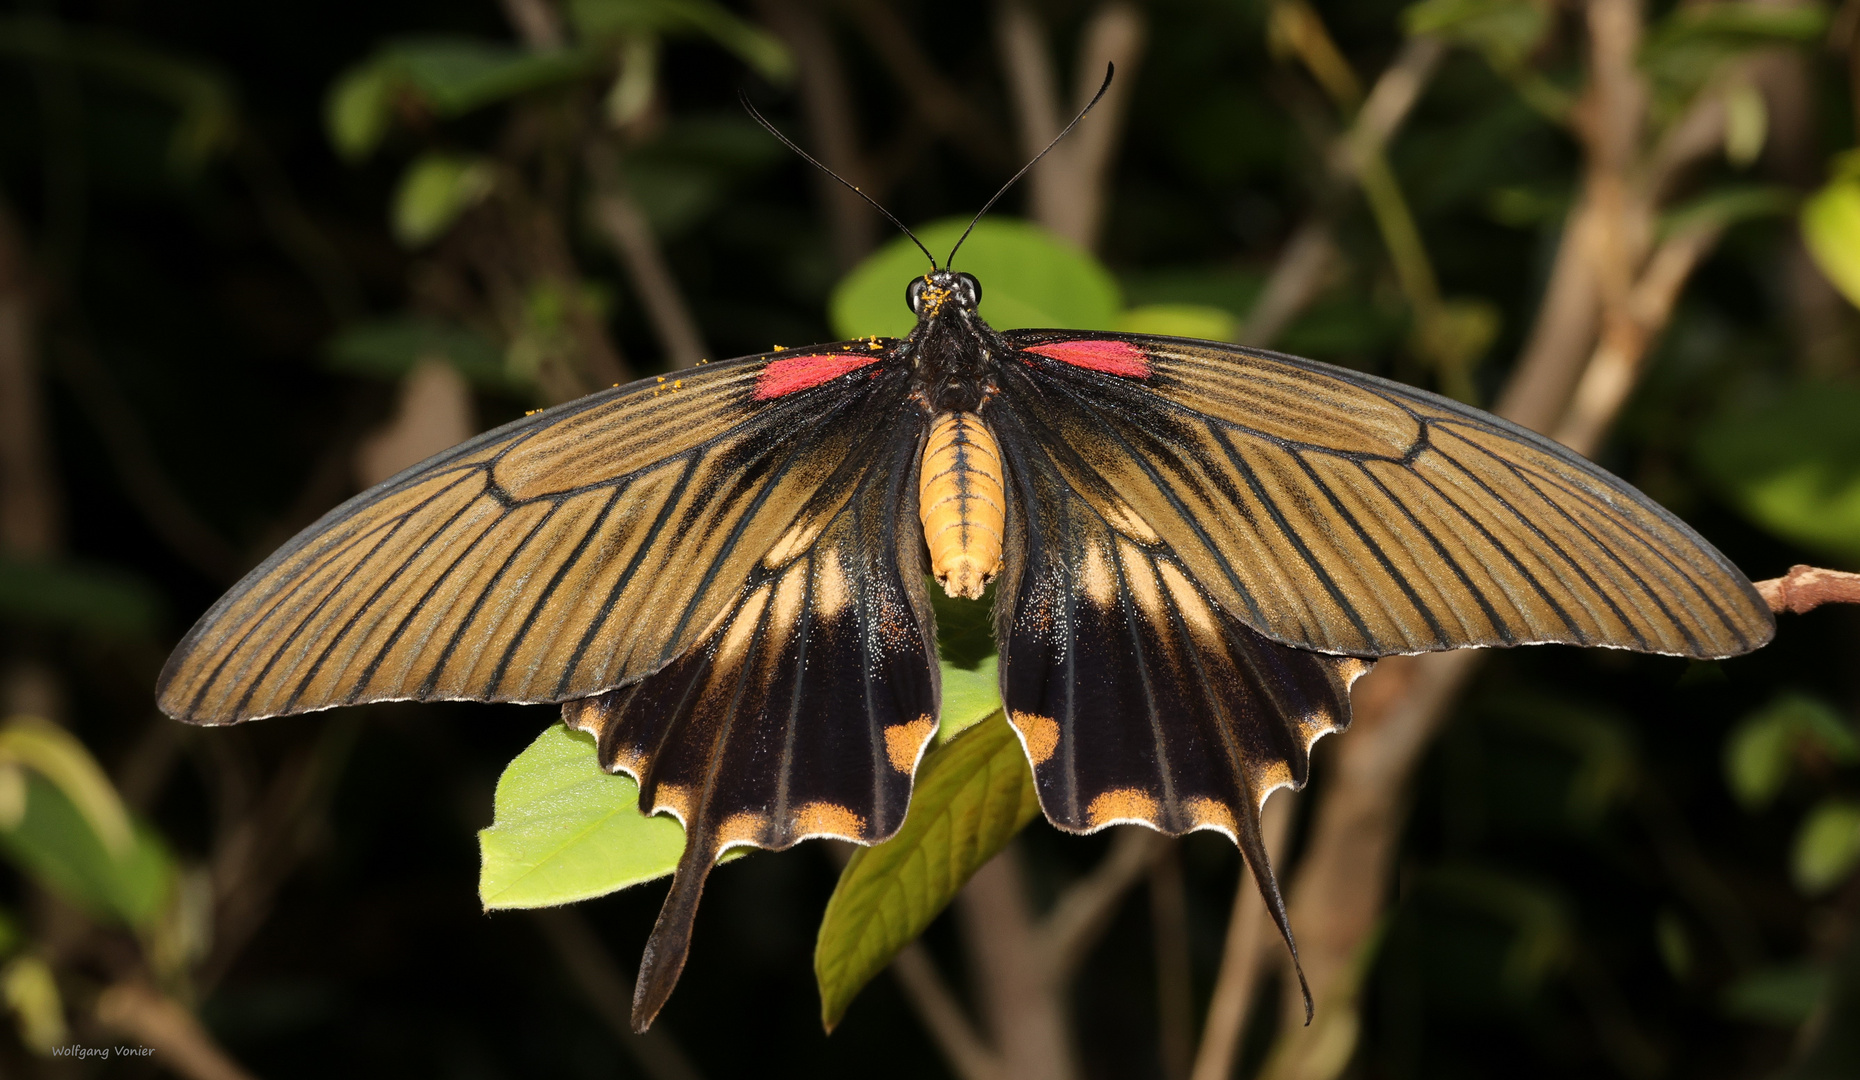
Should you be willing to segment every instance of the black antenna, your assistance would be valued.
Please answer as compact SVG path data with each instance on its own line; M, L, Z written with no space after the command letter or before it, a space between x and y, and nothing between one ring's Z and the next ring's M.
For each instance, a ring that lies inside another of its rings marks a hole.
M1047 146L1008 181L983 207L972 220L952 250L944 266L953 266L954 256L975 226L991 207L1068 134L1103 97L1111 84L1115 70L1113 63L1108 63L1105 79L1095 95L1074 118Z
M934 257L910 229L882 205L830 168L819 161L787 137L755 108L744 91L739 91L739 100L751 117L783 144L809 163L857 194L900 230L916 244L929 260L933 271L939 269L937 262Z

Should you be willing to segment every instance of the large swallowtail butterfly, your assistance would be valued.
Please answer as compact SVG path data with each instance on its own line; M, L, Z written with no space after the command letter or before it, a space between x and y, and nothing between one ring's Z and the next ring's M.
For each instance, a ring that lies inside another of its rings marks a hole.
M1377 657L1466 647L1564 643L1702 658L1736 656L1770 640L1774 618L1748 580L1703 538L1629 485L1547 438L1432 393L1309 360L1225 344L1144 335L991 329L977 313L982 285L966 274L938 268L909 284L912 333L750 356L615 388L511 422L412 468L335 508L255 569L196 623L161 672L158 703L171 717L214 725L377 700L465 700L562 704L565 722L597 737L601 765L639 780L641 808L681 820L687 845L642 962L634 1022L649 1025L682 971L697 903L710 868L733 845L778 849L818 836L875 844L898 829L939 712L938 663L929 578L955 596L978 597L992 580L1004 707L1027 752L1047 820L1072 833L1135 822L1169 834L1215 829L1238 843L1289 946L1293 939L1260 836L1259 809L1271 790L1305 783L1312 742L1348 724L1350 683Z

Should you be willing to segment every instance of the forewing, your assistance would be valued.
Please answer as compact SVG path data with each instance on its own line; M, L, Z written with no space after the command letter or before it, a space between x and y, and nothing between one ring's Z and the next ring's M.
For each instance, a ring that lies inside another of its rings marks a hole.
M744 585L770 553L806 547L832 511L827 483L868 432L893 422L909 375L890 363L891 351L861 342L705 366L678 379L645 379L533 415L469 441L352 499L307 529L251 573L204 615L171 656L158 684L158 703L170 715L200 723L224 723L370 700L435 699L548 702L584 697L638 680L688 651L743 594Z
M891 836L903 820L916 762L936 727L935 630L924 589L921 530L917 527L914 473L922 435L921 421L869 430L827 489L808 541L778 548L752 570L736 601L714 621L696 647L636 685L564 706L565 721L596 736L602 765L637 777L642 808L675 814L686 827L686 849L642 965L634 1020L647 1024L668 995L681 969L703 881L722 850L737 845L782 849L810 836L831 836L868 844Z
M1031 424L1030 438L1050 448L1061 480L1118 534L1143 550L1166 549L1215 605L1276 642L1363 657L1464 647L1558 642L1697 657L1727 657L1761 646L1774 632L1773 616L1743 574L1691 529L1630 486L1556 443L1480 411L1400 384L1306 360L1211 343L1134 335L1086 338L1040 330L1005 335L1021 351L1001 365L1001 401Z

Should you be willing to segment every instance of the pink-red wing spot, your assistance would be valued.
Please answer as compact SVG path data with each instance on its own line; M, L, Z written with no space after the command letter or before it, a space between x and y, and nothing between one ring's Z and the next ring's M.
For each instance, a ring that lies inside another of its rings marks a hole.
M1151 374L1151 367L1145 354L1134 346L1122 341L1102 339L1084 339L1071 341L1056 342L1028 347L1024 350L1079 367L1126 377L1145 378Z
M876 362L880 357L870 354L846 354L818 355L788 357L772 362L758 375L754 397L758 400L772 399L813 387L846 373Z

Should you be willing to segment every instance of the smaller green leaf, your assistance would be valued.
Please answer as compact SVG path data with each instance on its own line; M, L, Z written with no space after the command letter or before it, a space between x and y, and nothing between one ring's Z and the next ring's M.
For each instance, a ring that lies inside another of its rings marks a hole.
M109 637L133 638L153 636L162 619L160 596L142 580L111 567L66 561L22 561L0 556L0 619L30 624L49 624Z
M1860 738L1832 707L1821 700L1800 694L1786 694L1741 720L1728 737L1723 755L1727 784L1743 806L1756 810L1768 805L1782 788L1798 755L1807 750L1841 764L1860 760Z
M81 742L60 726L36 717L19 715L0 727L0 766L17 766L31 769L55 785L78 810L111 855L119 858L129 852L133 844L133 829L127 812L109 779ZM24 798L17 807L11 807L6 827L15 827L24 815Z
M412 316L358 322L342 328L323 348L330 368L347 373L396 382L428 358L442 358L475 385L496 389L515 390L525 386L507 373L499 346L471 329L438 320Z
M1167 303L1147 305L1126 310L1114 325L1120 331L1228 342L1237 340L1240 322L1233 314L1221 308L1194 304Z
M377 148L385 136L391 119L392 96L394 84L389 72L379 63L368 63L349 69L331 86L325 101L324 119L328 137L340 156L352 162L365 159Z
M1839 384L1803 383L1769 401L1751 407L1738 402L1702 428L1694 448L1698 466L1746 516L1779 536L1854 562L1860 562L1860 423L1860 388Z
M495 186L495 173L491 165L482 159L428 153L415 160L404 173L395 198L393 221L396 236L406 246L415 247L431 242L445 233L462 213L484 199Z
M568 5L569 16L584 39L657 33L702 35L729 51L772 82L785 83L794 73L794 60L779 40L711 0L572 0Z
M1824 893L1843 881L1860 861L1860 804L1830 798L1813 809L1798 831L1792 863L1793 876L1799 888L1810 896Z
M1853 304L1860 307L1860 178L1843 178L1828 184L1807 200L1801 212L1800 223L1804 241L1818 267L1831 283Z
M1433 34L1480 51L1497 71L1506 71L1521 65L1535 49L1553 22L1554 6L1542 0L1422 0L1403 11L1403 24L1410 35Z
M975 275L982 285L981 315L997 330L1024 328L1105 329L1113 325L1122 306L1117 282L1095 258L1054 234L1029 222L992 216L978 223L959 253L957 268ZM846 339L869 335L904 336L916 323L904 299L909 282L927 271L926 260L909 239L900 237L861 263L834 289L828 308L833 331ZM941 259L954 246L969 220L951 217L916 230L923 243Z
M817 940L815 968L822 1001L823 1024L831 1031L861 988L934 919L972 875L1040 812L1032 775L1017 735L999 710L952 741L929 752L919 769L907 817L896 835L882 844L857 850L844 869L824 915Z
M572 82L594 71L603 60L594 50L531 51L512 44L461 37L440 36L411 39L390 46L376 60L441 116L456 116L530 92Z
M1832 974L1824 967L1799 963L1758 969L1740 978L1725 990L1722 1002L1725 1011L1736 1018L1786 1028L1794 1028L1806 1021L1833 983Z
M628 776L605 773L598 764L593 738L555 723L507 766L495 789L493 825L479 833L481 852L480 898L486 909L545 907L593 898L673 872L684 847L683 829L670 816L645 817L638 810L638 785Z
M152 926L171 896L175 866L159 836L144 825L135 825L131 846L119 856L109 852L76 805L59 788L36 772L28 771L25 813L14 828L0 830L0 850L39 882L91 916L143 928Z

